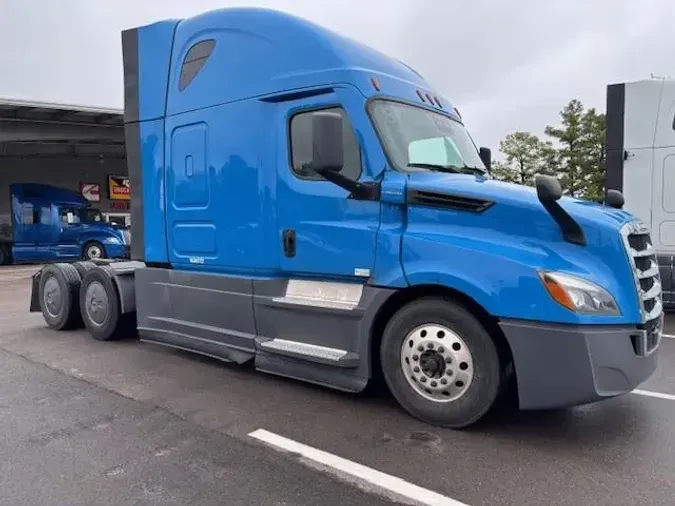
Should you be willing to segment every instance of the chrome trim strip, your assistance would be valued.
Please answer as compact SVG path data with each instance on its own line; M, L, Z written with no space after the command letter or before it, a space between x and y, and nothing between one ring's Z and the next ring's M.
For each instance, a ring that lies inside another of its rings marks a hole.
M269 341L264 342L260 344L261 348L270 350L290 352L302 355L338 361L349 353L344 350L315 345L306 343L275 338Z

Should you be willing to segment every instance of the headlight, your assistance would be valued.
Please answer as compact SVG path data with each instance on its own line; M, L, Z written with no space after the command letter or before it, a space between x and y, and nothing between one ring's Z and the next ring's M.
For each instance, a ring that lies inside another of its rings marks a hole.
M576 313L582 314L605 315L619 315L620 311L612 295L602 287L581 278L568 274L556 272L539 272L540 277L550 296L557 302L568 309Z
M114 245L122 244L122 243L119 238L115 237L106 237L103 242L107 244L116 244Z

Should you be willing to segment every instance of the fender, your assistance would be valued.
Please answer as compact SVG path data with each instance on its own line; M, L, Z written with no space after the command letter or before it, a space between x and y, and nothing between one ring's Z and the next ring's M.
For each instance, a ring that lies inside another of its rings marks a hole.
M500 319L512 319L575 324L591 323L600 324L624 324L631 315L609 316L605 317L578 315L561 306L550 297L538 275L537 268L568 271L588 278L588 272L584 272L551 249L524 242L518 237L508 238L496 231L491 233L500 237L491 239L475 233L470 237L444 226L440 227L424 225L410 227L404 236L402 250L402 264L409 285L436 284L457 290L473 299L492 315Z

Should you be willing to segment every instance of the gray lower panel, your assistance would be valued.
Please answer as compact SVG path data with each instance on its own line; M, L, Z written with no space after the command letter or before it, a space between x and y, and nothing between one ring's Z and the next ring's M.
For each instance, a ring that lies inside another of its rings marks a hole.
M295 360L288 357L260 352L256 356L256 369L263 372L299 380L348 392L359 392L364 389L369 378L355 375L353 370L338 368L306 361Z
M638 356L633 343L641 334L637 327L615 326L594 326L548 325L514 321L501 321L500 325L510 345L513 355L518 388L520 409L545 409L580 405L623 394L631 391L651 376L656 369L658 350L647 356Z
M254 280L253 289L256 324L260 343L272 339L343 351L343 356L333 362L336 367L350 369L343 374L351 374L364 387L371 372L370 331L378 311L394 290L360 285L357 291L349 287L340 290L339 283L324 283L328 287L336 286L335 291L326 290L310 295L312 288L306 285L289 288L289 282L282 280ZM256 356L256 367L279 374L324 384L320 371L323 364L330 364L329 353L316 352L315 357L303 357L287 352L278 353L286 356L286 360L270 362L261 353ZM316 363L312 368L304 364L309 360ZM271 350L264 348L266 354Z
M137 319L139 332L142 339L198 351L225 359L240 362L246 357L252 358L255 350L255 327L252 303L252 281L246 279L157 268L142 268L135 271Z
M138 268L135 273L137 323L140 339L240 363L255 357L255 364L258 370L350 391L360 391L370 378L370 333L377 312L394 291L356 284L276 279L257 280L156 268Z

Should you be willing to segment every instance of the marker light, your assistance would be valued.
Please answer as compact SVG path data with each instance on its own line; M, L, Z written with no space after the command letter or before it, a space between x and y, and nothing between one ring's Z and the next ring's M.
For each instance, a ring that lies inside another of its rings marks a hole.
M557 302L569 310L579 314L605 315L610 316L620 314L616 301L608 291L601 287L582 278L559 272L540 272L539 275L549 295Z

